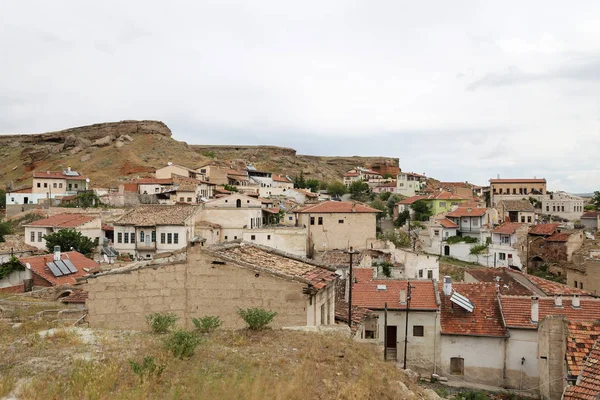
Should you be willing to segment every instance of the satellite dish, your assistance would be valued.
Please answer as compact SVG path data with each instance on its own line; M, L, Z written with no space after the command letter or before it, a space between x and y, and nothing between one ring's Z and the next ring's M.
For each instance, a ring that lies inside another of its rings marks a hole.
M31 267L30 263L26 263L26 267L27 269L31 269Z
M108 257L105 253L103 256L105 262L108 263L109 261Z
M86 182L89 183L90 181L90 179L88 178L86 178Z

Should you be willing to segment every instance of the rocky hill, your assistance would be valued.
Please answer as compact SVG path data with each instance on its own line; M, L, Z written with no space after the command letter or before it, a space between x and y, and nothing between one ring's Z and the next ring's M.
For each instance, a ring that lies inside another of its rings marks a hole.
M384 173L396 174L399 169L399 160L395 158L375 157L322 157L296 154L295 149L271 146L221 146L191 145L173 139L171 130L161 121L121 121L72 128L60 131L37 134L0 135L0 186L24 187L31 183L31 170L54 170L70 166L75 170L85 173L91 180L92 186L115 187L118 183L139 176L150 176L155 169L166 165L168 161L194 168L208 162L217 162L225 165L242 166L248 162L260 169L293 176L304 173L305 177L329 181L340 180L344 172L359 165L380 170Z

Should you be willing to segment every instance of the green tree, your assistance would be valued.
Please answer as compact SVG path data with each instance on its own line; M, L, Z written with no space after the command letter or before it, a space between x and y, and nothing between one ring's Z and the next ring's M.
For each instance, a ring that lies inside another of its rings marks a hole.
M347 190L346 185L341 182L338 181L330 183L327 187L327 190L330 195L335 196L339 196L341 197L342 195L347 193Z
M391 197L392 193L390 192L383 192L378 195L379 199L386 201Z
M5 209L6 207L6 192L4 189L0 189L0 209Z
M430 209L428 205L425 201L421 200L417 200L419 201L414 202L411 206L415 213L415 218L414 216L415 221L427 221L431 215L432 214Z
M376 221L379 227L380 221L380 220L386 216L387 212L387 205L385 202L378 198L377 198L372 201L369 204L371 207L381 211L381 212L376 214Z
M305 183L305 188L311 189L310 190L311 192L316 193L319 191L320 185L320 181L316 179L307 179Z
M95 208L102 206L102 202L101 202L99 197L91 190L86 190L88 191L81 192L77 194L73 202L60 206L67 207L93 208Z
M369 198L370 190L368 184L362 181L355 181L350 185L349 190L351 194L352 199L360 201L365 201Z
M477 262L479 262L479 257L482 253L483 254L487 253L487 249L488 249L487 245L479 244L478 245L474 245L470 250L470 255L475 255L477 259Z
M394 224L396 227L400 227L404 225L409 219L410 218L410 214L409 210L404 210L406 211L401 212L394 222Z
M304 188L306 187L306 183L304 177L303 172L301 171L299 176L294 177L293 182L294 180L294 187L297 188Z
M592 204L597 208L595 209L600 209L600 191L595 191L591 201L591 205Z
M404 198L403 196L396 194L392 194L387 200L388 212L390 216L394 216L394 210L396 206L396 204Z
M238 188L232 185L226 184L224 186L224 190L226 190L232 192L238 192Z
M12 233L12 227L10 223L8 222L0 221L0 242L4 242L5 241L4 236Z
M69 229L64 229L45 236L44 237L48 251L53 252L54 250L54 246L60 246L62 251L69 251L72 249L89 257L93 252L97 244L86 236L83 235L79 232Z

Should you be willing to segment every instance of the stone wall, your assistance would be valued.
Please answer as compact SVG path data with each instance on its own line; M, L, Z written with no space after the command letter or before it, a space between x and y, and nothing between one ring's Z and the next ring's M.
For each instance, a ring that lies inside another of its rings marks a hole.
M209 315L215 315L220 317L225 328L241 328L246 326L236 313L237 308L259 307L279 312L271 326L275 327L307 325L307 297L301 293L304 284L280 278L264 272L259 273L231 262L223 262L200 248L196 248L188 254L188 262L161 266L146 265L120 273L109 273L90 278L84 286L89 293L89 297L86 303L89 310L88 322L93 327L129 329L146 329L145 315L157 312L172 312L180 316L179 325L192 328L191 318Z
M560 399L564 390L565 380L561 378L567 375L565 358L567 331L567 325L566 320L562 317L547 317L538 325L538 333L539 335L538 344L540 383L540 396L542 400L549 400Z

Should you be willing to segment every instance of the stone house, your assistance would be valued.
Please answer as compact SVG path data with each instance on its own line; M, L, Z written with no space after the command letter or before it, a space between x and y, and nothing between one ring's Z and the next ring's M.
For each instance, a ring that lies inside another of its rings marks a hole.
M396 182L397 186L397 190L396 193L409 197L415 196L415 194L421 190L425 186L426 182L426 176L413 173L408 173L400 172L397 176Z
M175 164L169 162L167 166L160 168L155 171L155 178L160 179L166 179L171 178L175 175L196 179L199 179L200 174L196 171L187 167Z
M373 268L358 268L353 271L355 279L352 285L352 305L368 309L378 314L377 324L371 326L371 330L366 329L363 334L363 340L383 345L388 359L402 361L404 357L404 340L408 339L410 344L406 355L408 368L424 373L434 373L436 360L439 360L439 347L433 346L439 327L439 301L434 281L424 281L379 279L373 279ZM408 338L404 334L406 328L407 308L408 306ZM387 302L387 328L385 324L385 308ZM408 293L409 284L411 288L411 295L409 300Z
M459 207L454 210L447 214L446 218L458 225L458 231L461 236L471 236L480 239L483 231L487 231L487 208Z
M583 241L583 231L568 231L557 228L551 235L536 235L530 233L529 237L532 238L528 242L528 258L531 268L538 268L543 264L551 265L553 272L563 274L566 272L564 269L568 263L572 263L573 253L581 248Z
M25 243L24 237L20 235L4 235L4 241L0 243L0 265L10 260L12 256L19 257L31 256L40 253L40 249L38 247L29 245Z
M394 219L398 218L399 214L405 211L409 211L409 215L412 220L414 217L414 211L411 207L416 201L424 199L427 196L413 196L406 199L404 199L396 203L394 210Z
M305 228L307 232L307 247L310 255L316 252L331 250L339 250L352 248L357 249L367 249L369 241L376 240L376 214L381 211L359 203L349 202L327 201L296 210L297 225Z
M143 178L137 179L131 182L137 184L139 194L149 195L161 193L167 189L173 187L174 183L173 179L171 177L162 179L152 178Z
M593 230L598 229L598 222L600 219L600 212L596 211L588 211L581 215L580 220L581 224L587 229Z
M522 200L502 200L497 203L496 208L498 211L500 222L514 222L532 224L536 222L536 214L534 206L527 200L520 199Z
M237 193L210 200L202 205L197 220L210 223L213 227L218 227L218 231L211 230L211 232L217 232L215 236L218 240L214 243L220 243L233 240L241 240L245 231L250 230L258 229L263 227L263 205L260 199ZM203 229L198 228L195 235L208 240L213 234ZM206 244L212 244L210 241Z
M48 218L35 221L25 225L25 243L42 250L46 250L46 241L44 236L66 229L74 230L87 237L98 245L101 244L105 236L102 227L102 223L100 218L96 216L70 213L64 214L57 214Z
M286 196L288 191L294 188L294 183L290 179L282 175L272 174L272 182L271 186L259 186L258 191L259 195L264 197L281 196Z
M319 195L310 191L311 190L294 188L292 189L288 189L285 195L287 197L294 200L297 203L302 205L307 204L312 204L318 202L319 198Z
M225 185L229 183L228 176L229 167L212 163L210 163L201 166L195 170L200 174L200 179L208 181L216 185Z
M79 191L87 190L88 186L88 181L86 176L84 176L68 167L66 170L58 171L33 172L33 181L32 194L44 194L49 198L53 198L57 196L75 195Z
M187 247L189 243L195 240L195 226L196 218L200 211L200 206L180 204L170 206L160 205L145 205L134 208L114 223L114 249L120 253L127 253L137 259L151 259L160 253L175 251Z
M552 215L571 220L579 219L584 210L584 199L578 196L572 195L565 192L559 192L548 193L541 197L542 208L542 212L546 214Z
M492 235L492 239L488 249L491 265L495 267L514 267L520 269L524 267L522 260L526 258L526 249L528 226L525 224L507 222L495 228L491 231Z
M257 229L245 230L242 235L243 242L253 243L271 248L297 256L307 257L307 246L306 229L299 227L283 226L276 225L272 226L265 226Z
M368 181L372 179L382 179L383 177L379 172L373 171L367 168L361 167L357 167L351 170L350 170L343 175L343 181L346 187L350 187L352 183L359 181Z
M498 202L504 199L507 200L521 199L525 197L544 195L546 194L546 179L536 179L538 178L528 179L529 178L522 179L518 178L514 179L490 179L490 184L491 202L492 206L496 206Z
M600 249L595 248L588 251L580 251L573 255L573 263L566 265L567 285L574 287L578 287L596 294L600 294Z
M89 311L87 319L91 327L146 330L146 315L156 312L172 312L179 316L178 324L188 328L192 327L192 318L210 315L220 317L224 328L234 329L246 326L237 313L238 308L257 307L278 312L271 325L273 328L328 325L335 323L335 288L337 276L332 269L300 257L296 257L270 249L244 243L231 243L210 247L195 246L188 249L186 262L142 266L135 268L123 268L89 277L84 287L89 293L86 304Z
M457 195L444 191L439 191L429 195L421 199L426 202L431 211L432 215L436 215L442 213L450 212L453 208L464 202L468 201L473 197L469 197Z

